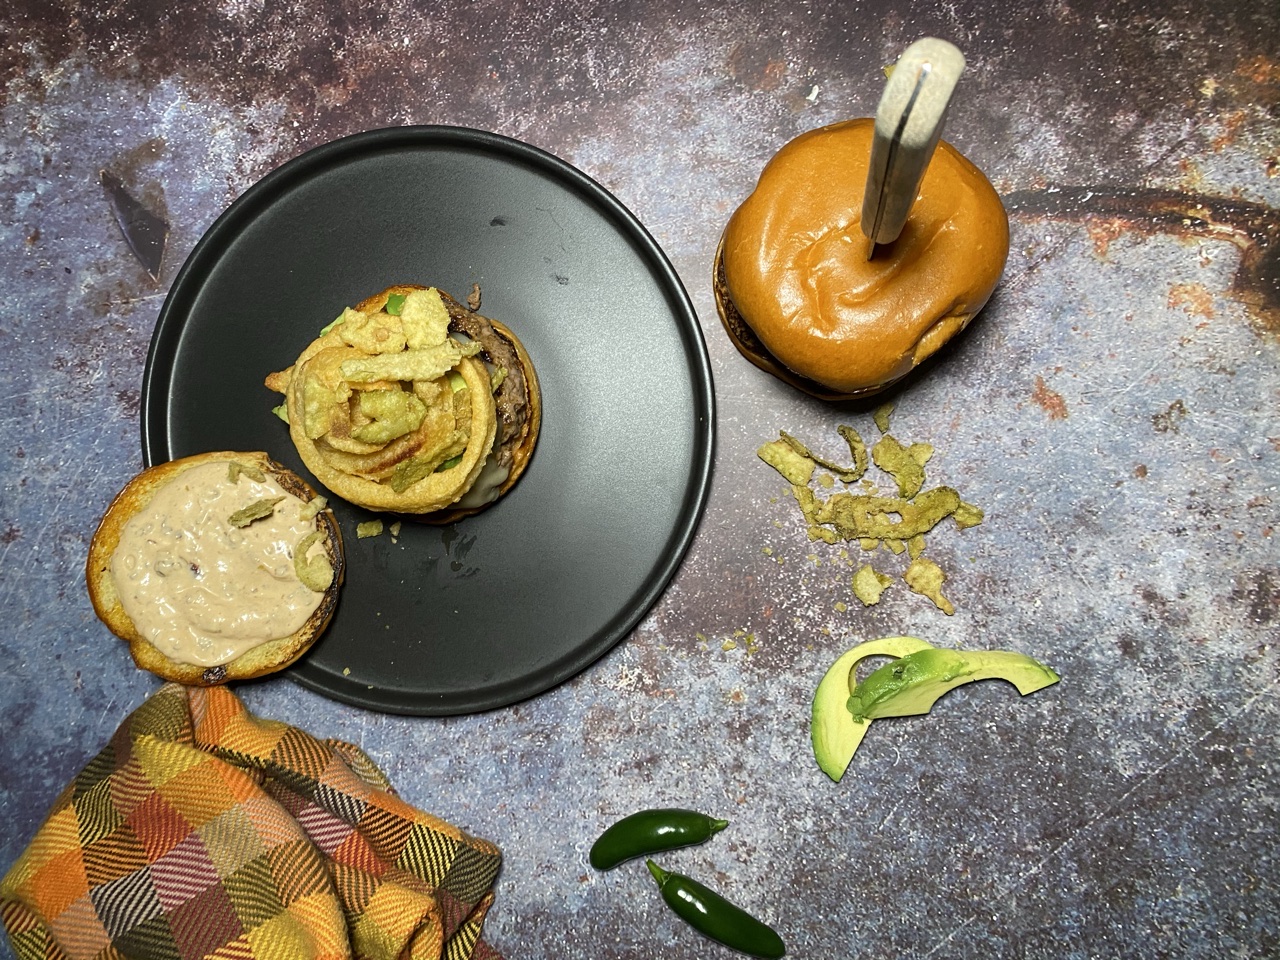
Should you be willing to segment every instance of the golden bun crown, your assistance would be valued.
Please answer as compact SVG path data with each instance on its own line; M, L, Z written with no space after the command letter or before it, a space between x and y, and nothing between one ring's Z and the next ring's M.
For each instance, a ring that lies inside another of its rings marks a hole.
M812 130L787 143L766 165L754 190L729 219L717 253L714 284L719 314L732 340L752 362L804 390L829 399L852 398L878 392L907 374L966 326L988 300L1003 271L1009 248L1008 218L999 197L983 173L946 141L939 142L901 236L867 260L867 243L860 224L865 183L874 131L873 119L855 119Z

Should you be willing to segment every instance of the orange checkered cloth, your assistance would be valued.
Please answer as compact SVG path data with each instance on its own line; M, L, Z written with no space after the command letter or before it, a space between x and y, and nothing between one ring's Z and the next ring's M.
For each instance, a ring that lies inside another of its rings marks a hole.
M257 718L225 687L190 688L168 683L128 717L108 744L65 789L38 833L0 884L0 916L20 960L151 958L155 960L334 960L348 958L423 960L502 960L480 937L501 860L499 849L404 803L369 757L350 743L318 739L288 724Z

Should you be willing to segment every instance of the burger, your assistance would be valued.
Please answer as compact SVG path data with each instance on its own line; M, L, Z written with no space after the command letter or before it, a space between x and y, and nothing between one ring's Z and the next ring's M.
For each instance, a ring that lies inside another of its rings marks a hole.
M728 335L740 352L758 367L815 396L833 400L870 396L902 378L962 330L987 302L1003 271L1009 248L1008 219L1000 198L982 172L946 141L939 141L901 235L893 243L879 246L870 258L860 221L875 121L868 118L841 122L807 132L787 143L765 166L753 191L729 219L715 257L713 284L718 311Z
M541 429L541 396L533 364L523 344L507 326L466 307L438 288L407 284L392 286L344 311L309 344L290 367L266 376L265 385L286 397L276 412L288 423L290 436L306 468L331 492L365 509L400 514L429 523L450 523L485 509L509 492L527 468Z

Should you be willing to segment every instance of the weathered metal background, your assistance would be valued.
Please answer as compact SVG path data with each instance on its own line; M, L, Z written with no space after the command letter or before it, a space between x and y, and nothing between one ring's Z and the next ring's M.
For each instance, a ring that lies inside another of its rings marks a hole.
M733 820L713 843L666 858L774 923L796 957L1212 958L1280 955L1278 626L1280 622L1280 293L1280 9L1272 2L1009 2L607 3L598 1L284 4L234 0L183 9L157 2L11 2L0 15L0 301L1 457L0 462L0 808L6 869L62 786L155 686L92 615L82 579L87 542L110 498L139 467L138 395L149 337L167 287L191 246L233 198L280 162L341 134L401 123L460 123L524 139L577 165L616 193L665 246L699 309L715 371L719 432L714 489L697 540L673 586L631 637L579 678L532 701L486 715L440 720L381 716L330 703L281 678L242 689L253 710L363 745L409 800L501 845L507 857L487 935L511 958L702 958L720 953L666 911L642 868L596 874L584 859L593 837L615 818L647 805L694 806ZM946 135L991 176L1011 210L1014 247L999 295L941 359L895 392L894 434L937 447L928 472L988 511L982 527L930 540L958 612L950 618L898 585L865 611L849 590L854 558L808 540L779 477L755 459L754 448L783 428L834 454L838 422L872 431L868 412L806 400L740 359L719 327L710 293L710 262L724 221L781 143L814 125L874 112L883 64L926 33L954 40L970 59ZM928 717L876 724L843 783L831 784L814 765L806 738L810 694L830 661L856 641L900 632L942 645L1020 649L1054 665L1064 681L1021 702L1006 684L975 684L951 695ZM106 168L173 227L158 282L125 247L102 193Z

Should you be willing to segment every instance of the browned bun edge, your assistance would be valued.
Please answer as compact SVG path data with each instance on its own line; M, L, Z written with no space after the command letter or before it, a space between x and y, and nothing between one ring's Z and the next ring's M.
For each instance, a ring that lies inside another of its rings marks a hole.
M131 479L111 502L91 541L86 564L87 587L95 613L112 632L129 644L130 653L136 665L166 680L193 686L209 686L232 680L250 679L280 670L298 660L325 630L336 611L345 569L343 544L338 524L330 509L317 514L317 528L323 532L324 548L335 574L319 605L301 628L289 636L262 643L222 666L211 667L182 663L170 659L142 636L124 609L109 565L128 520L147 507L160 490L187 470L211 462L234 462L257 467L274 477L285 491L307 502L317 493L296 474L274 461L264 452L221 452L199 454L152 466Z
M484 316L497 333L512 346L523 371L529 413L518 435L508 441L512 451L512 464L507 478L498 488L496 496L484 504L466 508L452 507L425 514L404 515L406 519L436 525L445 525L479 513L491 506L513 488L527 468L538 440L542 418L542 400L540 386L532 360L523 344L512 330L500 321ZM427 287L415 284L398 284L390 287L360 302L354 309L367 313L382 310L390 297L396 294L404 295ZM461 312L475 313L444 291L436 288L451 315Z
M758 368L772 375L793 387L820 399L831 401L851 400L872 395L886 388L890 383L853 392L835 391L788 368L767 350L738 310L729 293L723 263L723 235L717 247L713 268L713 291L718 314L729 339L742 355Z

